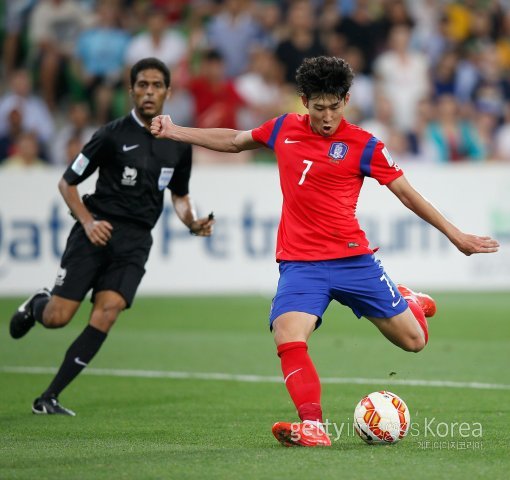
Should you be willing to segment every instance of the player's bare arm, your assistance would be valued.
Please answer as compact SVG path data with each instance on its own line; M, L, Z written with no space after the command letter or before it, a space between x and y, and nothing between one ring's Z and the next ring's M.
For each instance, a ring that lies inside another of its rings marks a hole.
M261 144L252 139L251 131L240 131L222 128L215 128L205 129L182 127L174 124L169 115L160 115L153 118L150 130L153 135L157 138L165 138L200 146L213 150L228 153L238 153L245 150L260 148Z
M88 238L94 245L101 246L106 245L110 238L113 228L109 222L104 220L95 220L89 211L83 203L80 197L77 186L69 185L63 177L59 182L58 187L61 194L74 217L81 223Z
M197 218L195 209L194 208L189 195L181 196L172 193L172 200L175 211L180 220L187 226L192 234L199 236L210 236L213 232L213 226L215 222L212 212L208 217L201 218Z
M446 235L449 240L455 245L458 250L468 256L475 253L492 253L498 251L499 243L495 240L488 236L481 236L465 233L460 230L442 215L440 211L436 208L409 184L405 176L401 176L389 184L388 187L399 199L403 204L424 220Z

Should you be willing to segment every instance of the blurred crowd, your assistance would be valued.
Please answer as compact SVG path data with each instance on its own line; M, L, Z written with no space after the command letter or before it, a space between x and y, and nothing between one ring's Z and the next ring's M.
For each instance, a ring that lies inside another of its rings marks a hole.
M295 71L305 57L323 55L345 57L356 73L346 114L347 120L359 124L384 142L397 162L510 162L510 0L77 0L10 0L3 3L1 37L0 96L0 164L2 168L43 167L49 164L66 165L74 158L98 126L130 110L128 71L141 57L156 56L168 65L172 74L172 95L164 107L176 123L188 126L251 129L270 118L289 111L304 112L294 84ZM196 161L209 162L271 160L273 156L234 156L205 154L198 152Z

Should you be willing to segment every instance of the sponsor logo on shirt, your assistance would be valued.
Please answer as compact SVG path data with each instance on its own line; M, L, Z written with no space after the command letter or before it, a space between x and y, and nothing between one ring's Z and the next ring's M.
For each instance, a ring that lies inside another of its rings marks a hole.
M336 161L344 159L346 155L348 150L348 146L345 143L341 142L333 142L330 147L328 155L331 158Z
M71 168L77 175L81 176L84 172L90 161L86 156L81 153L76 157L76 158L73 163L71 167Z
M163 167L162 166L160 175L158 181L158 187L160 191L164 190L168 185L172 177L174 172L174 168L171 168Z
M128 146L125 143L123 146L123 152L127 152L137 148L139 147L139 144Z
M121 183L126 186L135 186L136 184L137 172L136 168L132 168L126 166L123 173Z

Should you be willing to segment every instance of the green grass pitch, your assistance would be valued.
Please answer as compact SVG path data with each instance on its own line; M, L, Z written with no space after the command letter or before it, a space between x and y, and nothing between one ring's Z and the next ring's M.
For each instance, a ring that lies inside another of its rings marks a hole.
M426 349L418 354L404 353L385 340L368 321L357 320L347 308L332 304L319 331L313 335L308 345L320 375L332 382L323 384L323 405L325 417L343 430L330 449L283 448L270 434L273 422L298 420L283 384L272 379L280 376L279 364L266 322L270 299L261 297L193 297L141 298L122 316L90 368L92 374L81 375L61 396L62 403L78 412L75 418L37 416L30 414L30 402L48 385L50 373L20 373L6 367L58 367L67 347L85 325L89 304L85 304L68 328L50 332L37 325L26 338L14 342L7 334L9 316L22 299L0 299L0 479L264 479L275 478L316 479L366 478L385 479L507 479L510 466L510 292L493 293L436 293L439 313L429 322L431 339ZM414 430L396 446L366 446L352 431L352 411L362 395L385 388L403 397L410 408ZM235 377L216 379L208 377L192 378L191 373L253 375L251 382ZM139 371L154 372L160 378L142 378ZM411 379L428 381L423 385L410 385ZM174 372L168 379L158 372ZM180 371L184 378L169 378ZM120 371L133 370L120 377ZM366 379L379 379L368 385Z

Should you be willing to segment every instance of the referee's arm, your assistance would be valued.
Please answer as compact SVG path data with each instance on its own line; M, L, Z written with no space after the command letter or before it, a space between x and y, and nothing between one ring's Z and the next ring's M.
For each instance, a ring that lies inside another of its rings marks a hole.
M196 212L191 201L189 194L182 196L172 193L172 200L175 211L180 220L188 227L191 234L199 236L210 236L213 231L214 219L210 216L202 218L197 218Z
M70 185L65 178L62 177L59 182L58 187L63 198L73 215L82 225L89 240L96 246L105 246L111 237L112 225L108 222L103 220L99 221L95 220L89 211L83 203L80 196L76 185Z

